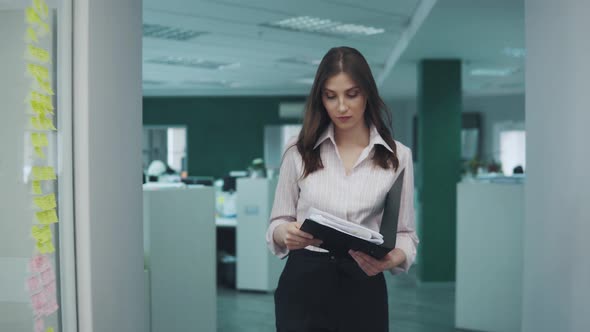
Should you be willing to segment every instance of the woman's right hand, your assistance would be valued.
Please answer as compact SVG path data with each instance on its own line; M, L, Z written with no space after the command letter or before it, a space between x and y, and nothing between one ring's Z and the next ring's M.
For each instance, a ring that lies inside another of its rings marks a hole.
M298 221L296 222L289 222L281 225L277 227L274 231L273 237L276 243L290 250L302 249L308 246L318 246L323 242L318 239L314 239L312 235L300 230L302 223Z

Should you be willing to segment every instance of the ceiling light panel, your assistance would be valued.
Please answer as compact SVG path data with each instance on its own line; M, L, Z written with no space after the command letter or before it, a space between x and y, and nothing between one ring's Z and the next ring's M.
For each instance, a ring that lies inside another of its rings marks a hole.
M259 24L261 26L293 31L312 33L342 37L343 36L369 36L384 33L385 29L357 24L346 23L308 16L299 16L278 21Z
M232 63L215 61L205 60L197 58L184 57L166 56L157 57L146 60L146 63L166 65L188 67L200 69L217 70L235 69L240 67L240 63Z
M173 27L166 26L158 24L153 24L143 23L143 36L148 38L167 39L165 40L184 41L191 40L197 37L203 35L208 33L203 31L198 31Z
M515 73L517 70L513 68L475 68L470 70L470 75L473 76L478 76L499 77L504 77L509 76Z

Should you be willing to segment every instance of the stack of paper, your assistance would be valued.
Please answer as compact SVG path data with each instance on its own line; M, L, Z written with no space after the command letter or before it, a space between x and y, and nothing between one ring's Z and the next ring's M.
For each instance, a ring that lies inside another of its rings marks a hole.
M308 218L318 223L344 233L370 242L379 245L383 244L384 240L382 235L378 232L372 230L360 225L337 217L314 208L310 208L308 213L309 217Z

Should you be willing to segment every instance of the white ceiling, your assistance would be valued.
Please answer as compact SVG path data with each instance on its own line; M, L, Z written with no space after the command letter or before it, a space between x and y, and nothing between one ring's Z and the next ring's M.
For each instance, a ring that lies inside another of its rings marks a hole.
M502 53L506 47L524 49L524 0L286 0L144 0L144 23L187 29L206 33L186 42L143 37L144 95L287 95L306 96L317 65L283 62L284 58L318 61L330 47L345 45L355 47L363 53L371 65L375 78L385 77L379 91L386 98L415 96L417 88L417 65L421 59L458 58L464 61L463 87L465 95L490 95L524 93L524 58L513 58ZM282 30L260 25L290 18L297 16L309 16L385 29L385 33L369 36L339 37ZM189 59L228 63L234 65L223 69L208 69L153 63L149 61L161 57L183 57ZM409 24L421 4L437 1L415 34L403 35L408 33ZM470 70L479 68L488 69L509 69L515 72L505 77L476 77L469 74ZM0 0L0 9L20 8L31 2L23 0ZM389 60L396 60L391 71L386 70L386 64L394 50L402 50L401 56ZM412 37L406 48L403 42L407 36ZM52 6L58 0L47 0Z
M233 0L144 0L144 23L189 29L208 33L187 41L174 41L150 38L144 38L144 95L295 95L304 96L309 92L310 84L302 82L313 78L317 65L283 63L281 59L292 57L318 61L330 47L344 45L355 47L361 51L370 63L376 79L382 74L387 60L422 0L366 0L361 2L354 0L251 0L247 1ZM524 0L438 0L420 28L380 87L381 94L387 98L413 96L417 93L416 65L422 58L459 58L464 60L464 90L467 95L521 94L524 90L524 59L506 56L501 52L507 47L524 48ZM285 31L260 25L296 16L310 16L386 29L386 33L370 36L336 37L300 32ZM228 68L223 70L205 69L149 63L150 58L173 56L238 64L237 68ZM473 77L468 73L473 68L514 69L515 73L506 77Z
M398 96L416 96L417 78L417 65L421 59L458 58L464 61L463 80L464 94L469 95L496 95L524 93L524 57L517 58L503 54L504 48L515 48L523 51L525 46L524 4L524 0L439 0L415 36L381 89L383 94ZM479 68L502 69L514 69L515 73L505 77L483 77L469 75L470 70Z
M361 3L354 0L251 0L246 2L238 0L198 1L171 0L167 1L145 0L144 5L144 23L155 24L208 32L191 40L182 42L150 38L144 38L144 81L153 81L157 84L144 84L145 94L240 95L248 94L261 95L304 95L309 92L310 84L299 82L313 79L317 65L284 63L280 60L292 57L319 61L330 47L346 45L359 49L366 57L376 74L383 70L385 62L401 33L406 27L420 0L368 0ZM337 37L265 27L259 24L274 22L297 16L310 16L385 29L386 33L369 36ZM150 59L168 55L239 64L239 68L220 70L202 69L149 63Z

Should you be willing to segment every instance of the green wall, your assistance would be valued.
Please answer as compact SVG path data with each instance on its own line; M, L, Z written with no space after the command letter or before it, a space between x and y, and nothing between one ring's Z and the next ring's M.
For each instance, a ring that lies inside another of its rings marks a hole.
M143 102L143 125L186 125L188 133L187 143L189 175L198 176L209 176L220 177L225 175L232 170L244 170L254 158L263 157L263 148L264 126L272 124L294 123L298 121L279 119L278 115L279 103L283 101L304 101L303 98L259 97L144 97Z

